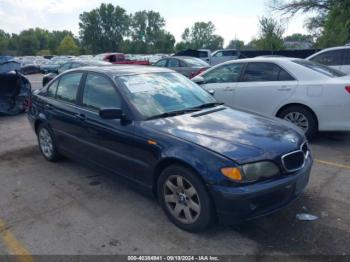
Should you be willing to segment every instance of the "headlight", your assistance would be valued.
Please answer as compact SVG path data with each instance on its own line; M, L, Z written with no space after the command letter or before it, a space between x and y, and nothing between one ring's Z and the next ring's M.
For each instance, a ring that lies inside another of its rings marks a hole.
M264 162L260 162L248 164L244 165L239 168L238 167L232 168L229 167L221 169L221 173L232 180L239 182L253 182L258 180L262 178L267 178L275 176L279 174L280 172L279 168L272 162L266 161Z

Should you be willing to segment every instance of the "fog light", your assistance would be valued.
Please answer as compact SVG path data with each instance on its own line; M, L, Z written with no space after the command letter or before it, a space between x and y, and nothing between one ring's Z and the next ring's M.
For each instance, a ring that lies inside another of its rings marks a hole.
M234 168L228 167L226 168L221 168L221 171L223 175L230 179L237 181L242 181L242 177L241 172L239 168Z

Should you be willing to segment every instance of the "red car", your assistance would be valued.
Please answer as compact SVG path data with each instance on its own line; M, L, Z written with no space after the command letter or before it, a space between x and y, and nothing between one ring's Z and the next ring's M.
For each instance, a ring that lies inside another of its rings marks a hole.
M146 65L150 65L149 61L135 60L130 60L126 58L125 54L121 53L103 53L105 54L100 54L95 56L95 59L112 63L113 64L127 64Z

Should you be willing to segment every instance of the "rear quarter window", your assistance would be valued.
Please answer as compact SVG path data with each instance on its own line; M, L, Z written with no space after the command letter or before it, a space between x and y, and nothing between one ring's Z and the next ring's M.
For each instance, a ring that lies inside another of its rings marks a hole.
M60 78L56 94L56 99L67 102L71 103L75 103L78 89L81 81L82 73L72 73L64 75Z

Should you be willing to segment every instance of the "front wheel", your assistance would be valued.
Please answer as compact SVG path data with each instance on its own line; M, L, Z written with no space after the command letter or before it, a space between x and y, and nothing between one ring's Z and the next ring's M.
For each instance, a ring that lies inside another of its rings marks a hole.
M318 127L317 120L315 116L312 111L311 112L308 108L301 106L291 106L284 109L278 114L278 117L290 122L296 125L304 131L306 138L310 138L318 131Z
M214 216L214 210L212 202L205 186L196 173L185 167L178 165L174 165L165 169L160 175L158 183L158 195L162 208L170 220L181 229L191 232L197 232L202 231L209 227L212 224Z

